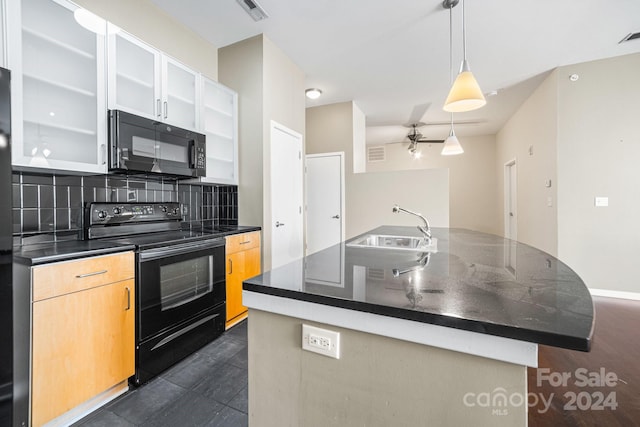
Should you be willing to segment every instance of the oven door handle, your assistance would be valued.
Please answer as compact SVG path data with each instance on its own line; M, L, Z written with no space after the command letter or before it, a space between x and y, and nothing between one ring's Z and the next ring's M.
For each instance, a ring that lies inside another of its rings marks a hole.
M144 261L190 253L197 251L209 249L217 247L224 246L224 238L217 238L199 242L183 244L173 245L161 248L144 250L140 251L139 256L140 261Z

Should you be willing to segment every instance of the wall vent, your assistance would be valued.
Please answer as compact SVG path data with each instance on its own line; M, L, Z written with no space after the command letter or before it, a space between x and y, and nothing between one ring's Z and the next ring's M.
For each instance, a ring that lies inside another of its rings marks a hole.
M640 39L640 32L635 32L637 33L630 33L622 39L618 44L629 41L636 39Z
M254 21L259 21L268 18L268 15L264 9L254 0L236 0L239 5L251 16Z
M381 146L373 146L367 147L367 161L370 162L382 162L386 160L385 148L382 144Z
M382 281L385 280L385 271L384 269L374 268L367 268L367 279L376 280Z

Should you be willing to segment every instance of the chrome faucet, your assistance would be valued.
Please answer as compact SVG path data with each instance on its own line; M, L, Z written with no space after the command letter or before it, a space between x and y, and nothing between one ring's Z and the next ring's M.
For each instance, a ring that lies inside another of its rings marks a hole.
M397 213L401 211L418 217L424 222L424 225L420 225L416 227L423 233L425 244L430 245L432 236L430 226L428 220L424 216L419 213L414 212L400 207L397 204L393 206L393 213Z

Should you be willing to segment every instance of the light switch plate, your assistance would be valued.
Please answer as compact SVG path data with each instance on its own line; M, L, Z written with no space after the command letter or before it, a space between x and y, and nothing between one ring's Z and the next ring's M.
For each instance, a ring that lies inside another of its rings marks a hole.
M304 324L302 326L302 349L313 352L337 359L340 359L340 333Z
M594 203L596 207L606 207L609 205L608 198L609 197L595 197Z

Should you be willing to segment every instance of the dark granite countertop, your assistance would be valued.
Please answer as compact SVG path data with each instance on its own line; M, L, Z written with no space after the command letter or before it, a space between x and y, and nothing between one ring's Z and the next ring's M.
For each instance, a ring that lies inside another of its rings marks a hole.
M13 258L14 262L28 266L32 266L54 262L71 260L86 257L110 254L134 249L134 245L125 245L112 242L93 240L70 240L52 243L45 243L26 245L14 248Z
M589 351L594 321L593 303L588 289L578 275L566 265L551 255L527 245L493 235L461 229L433 228L433 234L437 240L437 251L427 257L415 252L390 249L348 247L344 242L246 281L243 286L244 290L365 312L575 350ZM376 234L421 236L416 227L383 226L371 231Z
M97 240L74 240L55 242L39 243L20 246L14 248L13 256L14 262L29 266L93 256L102 255L130 250L134 250L135 246L127 243L123 243L123 239L113 239L113 241L105 239ZM260 231L262 227L254 226L224 226L210 230L204 230L213 238L255 231Z

